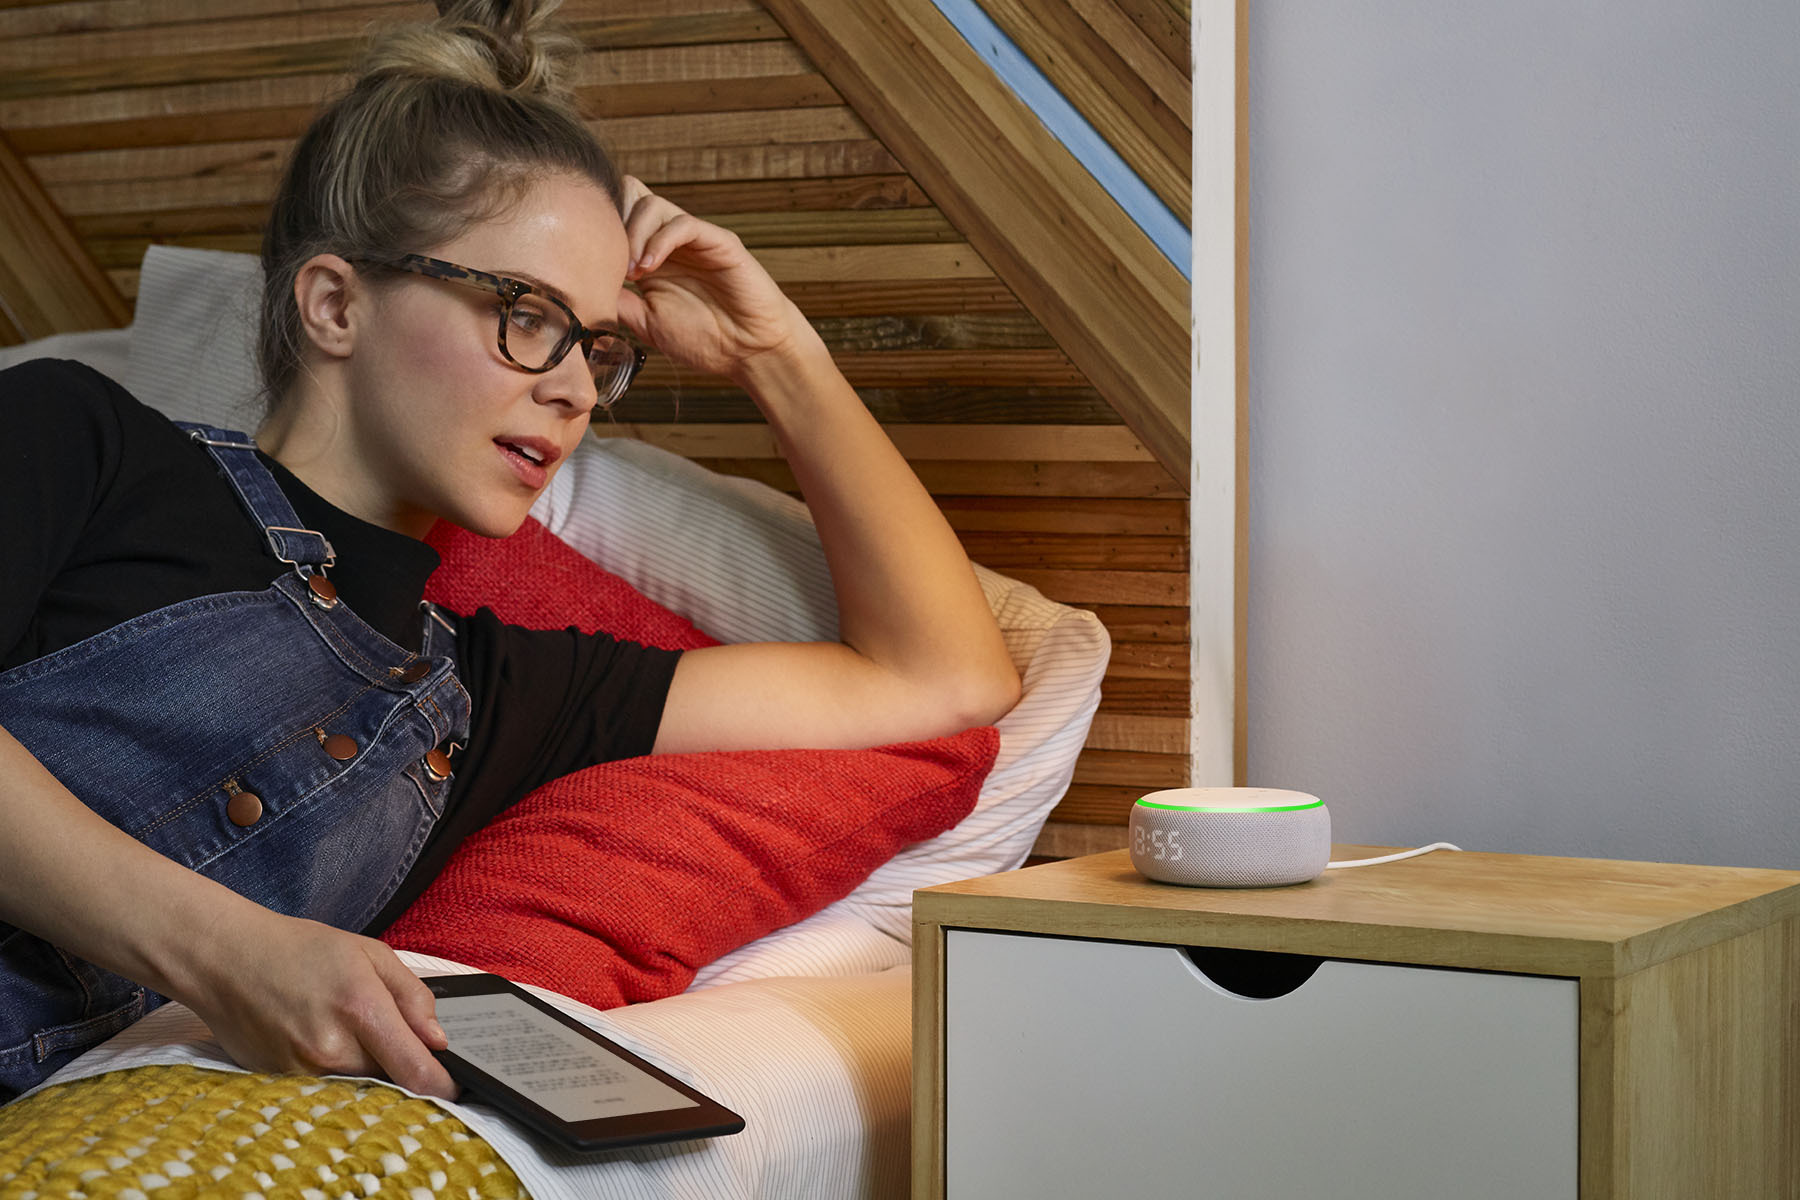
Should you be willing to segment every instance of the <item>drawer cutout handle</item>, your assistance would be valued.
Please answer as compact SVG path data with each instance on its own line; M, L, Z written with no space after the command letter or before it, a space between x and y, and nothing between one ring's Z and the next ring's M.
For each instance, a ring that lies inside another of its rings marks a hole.
M1221 989L1239 997L1256 1000L1280 998L1294 992L1308 981L1325 960L1318 956L1229 948L1188 946L1180 948L1195 968Z

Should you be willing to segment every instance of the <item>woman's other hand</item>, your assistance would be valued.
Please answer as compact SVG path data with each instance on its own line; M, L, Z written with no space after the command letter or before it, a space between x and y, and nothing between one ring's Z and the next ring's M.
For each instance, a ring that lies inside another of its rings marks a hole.
M446 1046L431 993L384 944L313 922L280 915L168 859L107 822L71 793L13 736L0 728L0 919L187 1005L208 1022L228 1054L251 1069L385 1075L415 1092L451 1097L455 1086L428 1048Z
M636 177L624 177L625 222L630 258L626 281L637 286L620 290L619 319L633 334L681 364L711 374L738 380L756 358L781 352L816 337L810 325L734 233L700 219L653 193Z
M329 1075L382 1075L412 1091L454 1100L457 1086L430 1051L447 1046L446 1036L436 1021L434 995L384 943L311 921L288 917L246 903L206 939L209 953L180 999L203 1018L233 1061L252 1070Z

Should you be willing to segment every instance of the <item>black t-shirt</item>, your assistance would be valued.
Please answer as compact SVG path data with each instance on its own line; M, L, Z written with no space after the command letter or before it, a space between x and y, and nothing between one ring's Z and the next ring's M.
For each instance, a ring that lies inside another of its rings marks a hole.
M78 363L37 359L0 374L0 671L29 662L146 612L203 595L265 588L285 570L204 447L110 379ZM472 701L470 738L456 756L445 812L400 889L366 931L383 930L431 882L461 840L536 786L592 764L650 752L678 654L575 630L535 631L503 623L485 608L456 620L456 670ZM420 596L439 556L426 544L343 513L259 451L305 527L322 532L337 553L330 579L351 611L395 643L416 652L421 646Z

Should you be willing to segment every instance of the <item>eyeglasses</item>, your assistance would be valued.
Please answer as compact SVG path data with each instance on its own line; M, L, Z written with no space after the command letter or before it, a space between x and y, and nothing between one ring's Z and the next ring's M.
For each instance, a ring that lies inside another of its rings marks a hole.
M623 330L585 327L565 303L524 281L477 270L429 257L411 254L370 264L493 292L501 299L497 337L499 352L515 366L529 373L543 373L555 368L575 345L580 344L594 379L600 406L610 405L622 397L647 358L644 350Z

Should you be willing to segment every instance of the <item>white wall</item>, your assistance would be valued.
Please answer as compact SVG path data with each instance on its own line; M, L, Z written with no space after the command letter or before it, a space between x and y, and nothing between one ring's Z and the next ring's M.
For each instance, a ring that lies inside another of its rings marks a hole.
M1248 8L1248 501L1249 507L1248 782L1317 792L1330 802L1339 839L1408 844L1443 838L1477 849L1800 867L1800 4L1790 0L1461 0L1255 0Z

